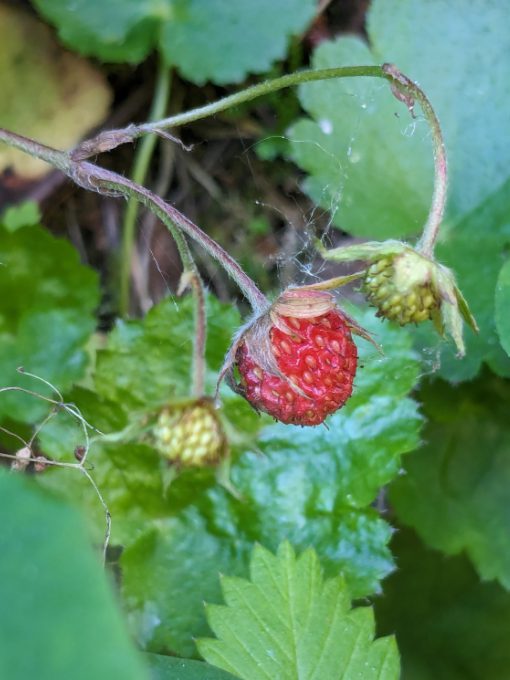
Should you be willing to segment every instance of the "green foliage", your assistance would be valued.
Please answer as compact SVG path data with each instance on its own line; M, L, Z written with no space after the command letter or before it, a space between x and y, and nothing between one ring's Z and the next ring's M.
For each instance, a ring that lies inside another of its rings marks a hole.
M410 134L413 124L404 105L397 102L384 82L359 78L318 82L302 85L299 89L301 103L310 117L299 121L289 131L293 158L308 174L303 186L317 204L331 211L335 224L355 235L380 238L400 236L417 233L425 219L432 190L432 149L425 122L418 126L414 134ZM349 37L322 44L313 54L312 67L319 68L376 63L367 45L357 38ZM397 118L394 114L395 110L401 115Z
M391 490L391 500L401 521L416 528L421 537L431 546L452 555L465 551L484 580L497 579L510 590L510 544L508 538L509 511L510 461L508 450L510 431L508 408L510 401L510 389L507 381L486 374L477 381L455 388L437 381L422 391L428 423L424 434L425 446L407 461L407 474L396 481Z
M110 680L118 677L127 680L142 680L147 677L141 659L129 640L109 584L86 539L84 523L74 510L13 475L2 473L0 477L0 494L4 508L0 542L0 599L2 603L0 618L0 676L12 680L35 678L42 680L91 680Z
M402 661L402 679L409 680L501 680L507 677L510 666L509 622L510 618L510 595L496 584L481 584L470 564L462 557L446 558L439 553L426 549L409 530L397 533L391 545L400 568L385 582L385 595L376 601L376 617L379 634L396 634Z
M232 577L222 579L222 592L227 606L208 605L207 618L212 629L219 639L201 639L197 644L201 655L209 662L232 673L245 680L262 680L276 677L282 680L321 678L350 680L356 678L385 680L399 677L399 656L393 637L373 640L375 634L373 612L367 607L351 610L349 596L343 580L339 578L324 581L317 555L312 549L297 558L289 543L283 543L275 556L260 546L254 548L250 566L250 581Z
M83 376L87 363L87 357L84 347L95 327L96 321L94 313L99 301L97 276L93 271L81 265L75 249L66 241L54 237L38 225L20 226L20 222L32 221L33 215L25 215L26 209L7 215L8 227L0 226L0 289L2 293L0 312L0 383L3 387L17 385L49 395L49 389L18 374L16 370L20 366L54 383L64 390ZM0 402L0 415L28 423L35 422L47 409L47 405L30 397L16 393L3 393Z
M440 348L441 367L440 372L442 377L456 381L472 379L478 373L484 360L497 373L506 377L510 376L510 361L501 346L496 329L495 291L505 251L510 242L510 230L508 224L508 213L510 209L510 179L479 207L460 221L448 234L444 242L439 244L437 255L440 261L453 269L457 276L459 286L469 303L480 330L478 334L472 333L469 329L465 329L466 355L462 361L457 360L451 348L443 344ZM427 335L424 343L430 347L433 343L431 336Z
M289 36L302 32L313 17L316 6L312 0L282 0L277 4L269 0L260 0L256 3L246 0L234 3L224 0L116 0L105 3L94 0L33 0L36 6L46 18L56 25L63 40L75 50L104 60L136 63L144 59L153 48L158 48L169 65L177 67L185 78L199 84L211 80L219 84L240 82L250 73L262 73L268 70L272 62L285 56Z
M496 324L502 347L510 356L510 261L507 260L501 269L498 278L496 290L496 297L495 301L496 309Z
M401 455L417 446L421 420L414 402L407 397L418 377L418 358L412 350L407 332L379 326L369 313L360 322L369 328L378 327L378 339L387 354L383 357L364 340L360 349L364 369L360 369L355 394L344 409L329 419L329 429L268 425L269 419L260 419L240 397L223 390L223 418L232 449L231 479L241 496L239 500L218 484L210 470L186 471L165 491L166 464L140 433L140 422L148 428L152 410L169 400L186 397L192 329L191 299L176 302L169 298L152 309L144 321L122 322L112 334L108 346L97 356L96 394L79 389L70 396L90 422L107 434L135 426L136 440L126 434L117 442L94 444L90 456L96 480L113 515L112 541L125 547L121 560L124 598L139 642L148 649L190 655L194 650L191 637L207 633L201 603L219 598L217 572L245 575L251 546L258 541L273 551L286 538L299 549L314 545L329 575L343 572L353 596L363 596L380 590L379 581L394 568L387 546L392 531L370 506L381 487L398 474ZM39 477L41 482L86 504L98 539L104 528L104 516L97 500L81 476L55 469ZM239 322L235 311L209 298L208 366L218 369L231 332ZM45 443L49 453L61 453L53 447L56 441L68 441L64 423L59 437L59 419L50 428ZM68 444L71 451L79 440Z
M172 657L153 654L146 654L145 657L149 664L151 671L151 676L152 680L233 680L235 676L203 663L192 660L185 660Z
M437 257L458 274L459 284L480 326L480 336L466 332L467 358L461 362L455 359L453 346L441 347L441 374L451 380L465 380L475 376L484 360L500 375L510 376L510 363L499 344L494 324L494 299L496 282L505 248L510 240L507 218L510 200L509 167L509 147L501 144L500 135L510 115L509 99L502 94L510 77L510 61L500 57L509 50L508 32L504 30L505 8L495 0L457 1L453 2L414 0L374 0L367 18L371 50L356 38L342 38L333 43L324 43L314 52L313 63L317 67L390 61L421 85L436 110L444 131L450 169L447 221ZM394 98L386 82L363 78L305 84L300 89L301 102L310 117L299 121L290 131L293 158L309 173L304 187L320 205L331 210L335 224L355 235L379 239L417 234L425 221L432 190L432 147L428 127L421 114L413 121L404 105ZM431 333L424 339L427 347L436 344Z

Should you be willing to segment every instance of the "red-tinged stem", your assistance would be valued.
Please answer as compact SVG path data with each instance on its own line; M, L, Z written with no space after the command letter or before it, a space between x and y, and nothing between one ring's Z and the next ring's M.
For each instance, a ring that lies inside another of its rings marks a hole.
M447 196L448 176L448 169L445 145L439 120L428 98L420 87L397 69L394 65L384 64L382 69L394 87L394 92L398 99L402 98L411 110L416 99L419 103L430 127L433 139L435 172L433 196L427 220L421 237L416 247L418 251L428 257L432 257L435 245L444 214Z
M253 281L224 249L190 220L174 207L144 187L118 174L83 160L76 160L66 153L41 144L35 141L0 128L0 140L46 162L62 171L76 183L83 188L107 195L134 197L140 202L145 205L169 227L178 244L183 241L180 230L200 244L211 256L217 260L237 284L256 312L268 306L268 300Z

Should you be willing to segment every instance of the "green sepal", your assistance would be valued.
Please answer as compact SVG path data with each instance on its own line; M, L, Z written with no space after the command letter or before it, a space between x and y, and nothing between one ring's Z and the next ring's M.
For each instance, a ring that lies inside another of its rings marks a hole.
M374 241L327 250L321 242L316 242L316 247L318 251L324 259L340 262L347 262L361 260L372 261L382 256L397 255L409 250L409 246L400 241L394 240L387 240L383 242Z
M441 324L444 329L453 339L457 348L459 357L465 356L465 346L463 338L463 319L467 322L472 329L477 332L478 328L475 320L470 311L466 301L461 292L456 284L455 277L451 270L436 263L433 269L433 284L436 290L436 294L441 298L440 308Z

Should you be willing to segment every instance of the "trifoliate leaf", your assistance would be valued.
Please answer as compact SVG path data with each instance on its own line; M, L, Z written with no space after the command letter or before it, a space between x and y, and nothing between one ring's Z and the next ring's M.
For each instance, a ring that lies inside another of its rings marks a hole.
M83 135L101 122L107 114L111 98L111 92L104 76L84 60L62 49L56 42L48 27L26 12L4 3L0 6L0 64L2 103L0 110L0 126L63 150L75 145ZM23 177L33 179L45 174L51 169L49 165L28 155L2 144L0 150L0 171L10 168Z
M501 680L507 677L510 666L509 624L510 620L510 594L494 583L483 585L465 557L446 558L439 553L426 549L411 531L401 530L396 533L392 546L399 569L385 582L384 597L376 598L375 607L379 634L396 634L402 661L402 678L409 680Z
M211 475L193 473L180 478L171 486L167 508L149 531L123 553L124 593L141 640L153 650L165 648L183 654L192 654L190 630L194 636L205 633L201 602L219 598L216 571L245 574L249 550L255 540L274 550L286 537L302 549L315 545L329 574L343 573L353 594L360 597L378 590L380 580L394 567L387 546L392 530L368 505L374 500L380 487L398 474L401 454L417 447L420 421L415 404L405 396L417 380L417 363L407 334L379 326L379 338L389 355L382 359L373 348L363 347L365 368L360 370L355 393L346 408L328 420L328 428L300 428L275 424L266 428L253 449L237 445L231 473L232 482L242 496L240 501L215 484ZM178 599L165 597L163 584L169 580L181 585ZM151 607L153 628L146 629L148 601ZM124 471L130 470L129 455L125 450L117 455L126 461ZM136 507L140 508L144 489L138 483ZM188 568L198 554L200 567ZM165 513L174 515L175 519L162 520ZM104 482L112 474L106 468Z
M367 607L351 609L348 592L341 577L324 581L317 554L311 549L297 558L289 543L283 543L276 556L259 546L254 549L250 566L250 581L232 577L222 578L222 591L227 606L207 605L207 619L218 639L201 639L197 644L200 653L209 662L244 680L264 680L271 677L285 680L321 678L351 680L356 678L385 680L399 677L399 655L394 638L390 637L374 640L375 630L373 611Z
M507 261L503 266L499 274L496 288L495 311L496 324L501 345L510 356L510 261Z
M93 554L86 538L85 524L76 511L21 479L1 473L0 478L0 493L3 505L3 521L0 533L0 599L2 603L0 618L0 676L12 680L35 678L42 680L80 680L122 678L126 680L143 680L148 677L140 657L129 640L110 586L100 565L98 555Z
M95 56L105 61L123 61L135 63L144 59L153 48L158 48L164 56L169 66L177 66L186 78L198 84L210 80L222 84L242 81L248 73L264 73L275 60L284 58L289 36L303 32L316 10L314 0L282 0L276 4L270 0L260 0L256 3L246 0L230 3L223 0L116 0L105 3L95 0L35 0L36 7L58 28L61 38L70 46L82 53Z
M68 389L72 383L82 377L87 361L85 346L96 324L94 312L99 300L97 276L92 270L80 264L77 252L68 242L55 238L39 226L26 226L11 233L0 225L0 288L2 295L0 302L0 386L4 387L17 385L48 395L52 393L41 383L16 373L19 366L53 383L62 390ZM0 396L0 414L27 423L33 422L48 411L48 405L34 398L12 392Z
M396 481L391 488L391 500L401 521L414 527L426 543L451 555L466 551L483 580L496 579L510 590L510 545L508 538L510 495L510 459L508 455L508 443L510 436L508 413L510 390L507 382L486 373L480 380L455 388L441 382L425 387L422 394L429 422L424 433L425 446L406 461L407 474Z
M421 421L416 405L407 395L417 382L419 366L408 332L389 328L369 314L358 321L373 332L387 354L382 357L373 346L361 340L361 363L353 396L346 407L328 420L328 427L302 428L269 423L269 418L259 418L242 399L224 387L221 417L232 449L231 481L242 498L237 498L217 483L214 470L185 470L165 491L164 476L169 464L149 444L144 433L150 412L167 396L185 397L193 328L191 301L167 300L159 304L143 322L127 322L114 332L104 357L99 356L96 382L101 398L79 389L69 396L90 423L109 435L110 443L93 443L89 458L96 481L112 513L112 543L124 546L121 562L123 577L122 592L134 633L141 646L151 651L187 655L194 654L193 636L208 634L201 602L219 599L218 572L247 575L248 556L255 541L273 550L287 538L300 550L314 545L329 575L342 572L354 597L362 597L380 590L380 580L394 568L387 544L392 530L371 506L380 488L398 474L401 455L417 446ZM50 470L38 477L40 482L86 505L98 541L104 530L104 512L86 481L74 471ZM239 318L231 308L209 299L211 325L208 336L208 363L217 370ZM58 434L58 417L50 425L51 438L43 438L50 454ZM68 443L68 450L80 443L79 435ZM114 433L131 429L127 438ZM112 405L124 414L119 420Z

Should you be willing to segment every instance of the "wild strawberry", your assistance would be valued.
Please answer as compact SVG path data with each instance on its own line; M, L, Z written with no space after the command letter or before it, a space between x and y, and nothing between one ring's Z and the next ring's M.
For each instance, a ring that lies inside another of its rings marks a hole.
M236 339L227 357L225 372L233 389L245 397L255 409L266 412L281 422L302 425L317 425L343 405L351 395L357 363L357 351L350 331L362 332L351 319L338 309L331 294L308 287L286 290L271 307L253 321ZM239 382L235 378L233 365L237 368Z
M364 278L363 288L369 302L378 309L377 315L394 321L402 325L413 323L419 323L431 319L440 334L449 333L456 344L459 356L463 356L465 351L462 333L462 319L467 322L474 331L478 330L476 323L461 292L456 284L455 277L452 271L412 247L400 242L390 240L382 243L372 242L327 251L319 247L324 258L342 262L365 259L369 264L368 268L359 274Z
M154 442L155 446L168 461L183 467L205 466L217 464L227 456L228 451L226 439L223 429L211 399L204 397L182 406L170 406L163 409L158 416L157 422L153 429Z
M383 256L373 262L367 269L364 282L364 289L368 300L379 310L378 315L395 321L401 325L412 323L418 323L432 318L439 309L441 303L441 299L436 290L433 268L434 264L428 259L413 251L411 251L392 256Z

